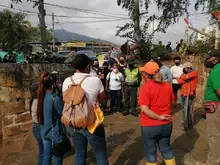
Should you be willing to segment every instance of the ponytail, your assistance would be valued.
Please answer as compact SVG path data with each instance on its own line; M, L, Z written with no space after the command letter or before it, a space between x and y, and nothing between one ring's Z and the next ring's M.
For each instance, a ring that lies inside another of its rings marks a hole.
M43 104L44 98L46 91L44 88L44 84L43 81L44 83L44 78L48 75L50 75L46 72L42 73L40 80L39 89L38 88L37 98L38 102L37 103L37 117L38 123L42 125L44 123L43 118Z
M153 81L157 83L162 83L163 81L163 74L159 72L157 73L156 74L152 76Z

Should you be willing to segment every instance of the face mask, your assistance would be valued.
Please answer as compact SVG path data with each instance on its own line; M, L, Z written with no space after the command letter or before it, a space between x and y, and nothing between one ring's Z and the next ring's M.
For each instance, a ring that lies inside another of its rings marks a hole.
M120 60L120 63L123 64L124 64L125 61L124 60Z
M211 62L205 61L204 64L205 67L208 68L212 68L216 65L212 63L212 60Z
M129 64L129 68L132 69L134 68L134 65L133 64Z
M160 62L157 62L157 63L159 66L160 67L164 65Z
M99 66L100 65L96 64L92 66L95 68L98 68Z
M181 64L178 62L176 62L175 65L178 66Z
M116 73L118 72L118 69L113 69L113 72Z

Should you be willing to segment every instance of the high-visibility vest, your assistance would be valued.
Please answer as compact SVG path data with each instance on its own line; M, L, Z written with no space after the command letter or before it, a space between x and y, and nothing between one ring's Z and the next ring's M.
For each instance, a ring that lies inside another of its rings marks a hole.
M125 78L125 83L132 84L138 83L138 75L139 71L138 68L132 70L132 71L128 68L125 69L126 80Z

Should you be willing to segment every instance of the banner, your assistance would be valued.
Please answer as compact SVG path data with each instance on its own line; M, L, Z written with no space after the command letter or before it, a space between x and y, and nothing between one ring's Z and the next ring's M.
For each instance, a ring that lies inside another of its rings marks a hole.
M86 47L86 43L82 42L70 43L71 42L67 43L62 43L61 46L64 47L79 47L83 48Z

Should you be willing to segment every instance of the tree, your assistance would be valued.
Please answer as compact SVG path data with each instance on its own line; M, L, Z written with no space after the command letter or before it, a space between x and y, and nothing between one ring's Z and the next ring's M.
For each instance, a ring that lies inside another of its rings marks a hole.
M34 4L33 3L33 8L37 6L38 7L39 15L38 13L39 20L40 25L39 23L41 38L42 47L45 49L48 48L48 42L46 26L45 20L46 10L44 8L44 0L25 0L28 2L33 2ZM22 3L22 0L11 0L12 2L21 3ZM13 5L12 6L13 8Z
M11 51L15 49L19 49L20 46L24 44L28 43L29 39L29 35L28 30L30 26L30 24L29 22L25 20L25 15L21 13L12 13L11 11L7 10L2 10L4 11L0 12L0 42L2 45L3 49L5 49L9 51Z
M41 41L41 36L40 27L39 26L37 27L31 27L29 30L30 38L30 42L37 42ZM50 29L46 31L47 33L47 37L48 41L52 41L53 39L52 29Z
M134 33L135 29L135 20L140 18L143 19L141 20L146 19L144 26L139 28L141 32L141 36L145 41L147 38L147 42L150 43L151 37L154 33L159 31L165 33L165 31L169 26L178 22L180 18L184 16L185 15L189 15L188 10L188 9L190 5L194 5L196 10L200 9L198 8L203 6L203 10L206 10L207 14L211 11L220 9L220 2L217 0L195 0L192 4L192 0L140 0L140 5L143 9L144 8L142 12L137 11L137 7L135 3L138 1L136 0L117 0L118 5L120 5L125 9L129 11L129 15L131 20L130 22L121 27L117 27L119 28L116 34L118 36L122 37L135 39ZM153 21L157 21L158 25L154 31L150 34L146 33L149 29L149 28ZM157 15L149 13L149 8L152 8L151 7L156 4L158 11L158 13L162 13L159 15Z
M208 52L214 49L215 45L215 32L216 32L214 28L213 30L208 33L211 36L209 37L205 37L200 40L197 40L191 45L190 46L187 50L187 54L203 54ZM202 29L203 32L205 32L205 29Z

